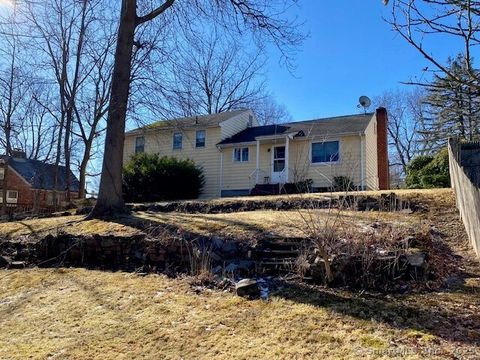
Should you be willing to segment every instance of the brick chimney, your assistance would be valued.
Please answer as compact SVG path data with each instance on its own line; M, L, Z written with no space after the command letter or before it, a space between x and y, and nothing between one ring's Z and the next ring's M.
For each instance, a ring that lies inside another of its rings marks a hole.
M390 184L388 152L388 132L387 128L388 124L388 118L386 108L381 107L376 110L377 130L377 148L378 170L379 190L386 190L390 188Z

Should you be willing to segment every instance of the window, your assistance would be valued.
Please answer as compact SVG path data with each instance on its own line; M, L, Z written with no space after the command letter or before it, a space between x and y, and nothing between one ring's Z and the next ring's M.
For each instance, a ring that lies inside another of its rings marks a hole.
M196 133L196 146L197 148L201 147L205 147L206 141L206 135L205 130L197 130Z
M173 135L173 149L182 149L182 144L183 138L182 133L178 132L175 132Z
M56 196L56 198L54 192L48 192L47 195L46 199L47 205L51 206L55 205L59 205L60 203L60 193L57 193ZM56 201L53 200L55 199Z
M7 203L14 204L16 204L18 201L18 191L10 190L8 190L7 193ZM0 191L0 203L4 202L3 201L3 197L2 195L3 191Z
M326 163L335 162L339 161L339 141L327 141L329 142L312 143L312 147L311 158L312 163Z
M243 147L245 148L235 148L233 154L233 161L236 162L248 162L249 160L249 148L247 147Z
M135 153L143 153L144 151L145 143L145 139L142 135L141 137L136 137L135 142Z
M0 168L0 180L3 180L5 175L5 170L2 166L2 168Z

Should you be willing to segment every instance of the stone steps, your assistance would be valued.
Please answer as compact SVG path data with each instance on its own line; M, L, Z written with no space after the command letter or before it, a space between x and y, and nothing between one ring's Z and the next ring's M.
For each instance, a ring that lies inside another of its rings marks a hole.
M263 240L257 249L253 249L251 256L255 263L255 269L257 273L267 273L269 274L290 272L294 271L296 262L298 257L301 253L302 249L310 242L304 238L285 238L271 237Z

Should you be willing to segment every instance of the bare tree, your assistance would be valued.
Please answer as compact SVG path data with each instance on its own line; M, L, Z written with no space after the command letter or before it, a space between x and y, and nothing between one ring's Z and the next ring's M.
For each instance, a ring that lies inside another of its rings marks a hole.
M297 32L294 23L282 16L289 1L275 1L251 0L247 1L227 0L214 1L200 0L189 2L178 0L167 0L160 5L141 15L137 14L138 0L122 0L112 81L112 88L108 112L104 157L98 198L96 204L89 217L101 217L125 212L122 191L122 167L125 123L129 94L135 33L136 29L148 23L168 11L176 12L179 21L188 20L180 24L180 28L187 28L189 24L204 20L211 24L216 21L228 30L236 32L247 31L258 41L268 39L274 42L288 60L288 50L293 46L298 45L302 38ZM284 7L278 8L283 3Z
M154 76L143 76L141 87L133 85L136 92L140 93L141 97L135 96L136 108L140 103L147 108L149 113L158 118L169 118L217 113L238 109L253 109L261 125L290 121L291 117L286 107L276 101L273 96L266 91L265 56L261 48L254 48L248 51L242 49L250 47L241 42L228 39L219 36L220 29L215 28L208 33L200 36L196 32L193 37L187 33L185 38L175 39L173 55L165 58L162 62L167 64L157 73L158 68L154 68ZM143 113L141 118L136 120L141 123L146 119ZM130 117L135 114L129 113Z
M480 74L473 68L473 55L480 44L480 1L436 0L392 0L391 5L391 16L387 20L398 34L412 46L439 71L460 83L470 86L478 91L480 87ZM440 40L448 38L457 44L456 52L462 49L462 54L469 77L467 78L458 77L449 67L446 59L442 59L432 51L429 41Z
M7 209L7 198L9 162L12 155L12 135L14 131L15 122L18 117L19 109L23 99L23 92L25 88L25 78L21 75L18 63L19 52L19 48L17 36L6 36L3 34L12 33L15 27L16 6L13 12L6 20L1 22L4 28L0 32L3 36L2 42L0 62L0 128L2 135L0 142L5 151L5 155L2 160L3 173L4 177L2 187L2 199L1 214L4 215Z
M66 200L70 201L71 148L72 144L71 136L74 124L75 106L80 88L87 78L91 70L90 66L85 66L84 57L84 48L88 40L87 33L95 18L94 11L100 0L90 1L56 0L49 4L40 2L27 1L22 9L25 17L28 22L31 33L35 35L33 47L45 56L44 64L53 74L59 96L58 101L59 117L58 132L55 163L56 165L54 185L55 195L58 188L58 166L61 161L62 151L65 166L66 192Z
M212 114L237 109L247 108L251 104L264 96L264 80L263 75L265 60L260 50L249 53L243 51L240 43L221 39L216 30L211 36L204 39L194 39L180 48L171 62L171 70L172 78L166 98L170 101L169 107L177 110L184 116L192 116L198 114Z
M421 126L424 121L424 105L422 101L425 95L422 89L418 88L414 88L409 90L403 90L387 91L375 99L374 102L378 107L386 107L389 111L389 119L388 126L389 144L392 162L390 164L391 167L400 167L403 174L405 176L408 163L417 155L421 154L422 148L421 136L420 134Z
M254 102L250 106L255 113L258 121L260 125L278 124L288 122L292 120L292 117L287 108L282 104L276 101L276 100L272 94L265 94L263 97Z

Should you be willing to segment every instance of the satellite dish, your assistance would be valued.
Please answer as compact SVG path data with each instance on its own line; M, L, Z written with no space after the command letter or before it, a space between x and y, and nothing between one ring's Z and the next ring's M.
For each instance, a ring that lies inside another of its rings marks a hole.
M361 96L359 99L359 103L358 107L363 107L366 114L368 108L371 106L371 101L369 97L365 96Z

